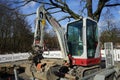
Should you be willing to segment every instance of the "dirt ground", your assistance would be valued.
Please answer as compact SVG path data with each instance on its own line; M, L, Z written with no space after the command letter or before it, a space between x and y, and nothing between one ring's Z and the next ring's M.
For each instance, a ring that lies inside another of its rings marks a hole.
M11 71L8 71L7 67L6 69L4 68L2 69L0 69L0 80L15 80L15 78L14 73L12 68L11 70L9 69ZM27 76L25 73L25 69L26 68L22 67L17 70L18 72L18 80L32 80L32 77ZM105 67L105 61L102 61L101 65L100 63L101 67L102 68L104 69ZM116 63L114 64L120 67L120 62L118 62ZM36 78L36 80L37 80L37 79Z

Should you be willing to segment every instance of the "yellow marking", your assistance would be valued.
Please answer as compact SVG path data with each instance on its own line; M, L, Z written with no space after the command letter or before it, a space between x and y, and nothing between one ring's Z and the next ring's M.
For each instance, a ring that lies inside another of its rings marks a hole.
M46 23L46 21L47 20L43 19L41 21L42 26L44 27Z

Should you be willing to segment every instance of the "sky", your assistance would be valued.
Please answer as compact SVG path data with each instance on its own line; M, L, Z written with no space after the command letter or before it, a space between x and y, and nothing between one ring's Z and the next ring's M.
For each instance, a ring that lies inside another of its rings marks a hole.
M32 12L36 12L36 10L40 5L40 4L33 2L31 2L25 6L21 8L22 13L24 14L28 14ZM82 7L79 0L66 0L67 2L67 4L69 4L70 9L74 11L75 13L80 14L79 8L81 8ZM114 18L112 21L115 23L119 23L120 21L120 7L114 7L116 8L111 8L111 13L113 14ZM30 23L32 27L32 31L34 32L34 26L36 25L34 25L36 17L36 14L33 15L29 16L28 15L27 19L29 23ZM103 20L105 19L101 17L99 23L98 24L101 29L102 30L106 24L105 20ZM66 14L60 13L58 14L53 14L52 16L57 19L57 20L61 18L65 15L68 15ZM64 27L67 25L68 21L69 20L64 20L66 21L61 21L60 24ZM96 1L98 0L94 0L93 5L93 9L95 12L97 4ZM101 15L105 14L105 13L107 9L105 7L102 11L102 14ZM85 13L83 16L87 17ZM82 5L84 5L83 3ZM86 10L85 11L86 13Z

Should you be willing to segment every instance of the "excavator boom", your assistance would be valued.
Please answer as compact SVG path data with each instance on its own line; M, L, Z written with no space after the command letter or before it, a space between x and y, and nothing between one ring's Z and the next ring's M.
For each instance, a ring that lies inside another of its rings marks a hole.
M66 39L64 31L60 24L49 14L50 13L46 11L44 7L45 6L40 6L37 10L37 14L36 25L34 37L34 43L33 44L34 46L37 45L41 47L45 46L44 45L44 32L45 22L48 21L53 28L57 36L59 43L62 55L62 56L64 59L62 60L66 60L68 63L69 59L68 61L67 50L68 50L67 47L66 41L65 37Z

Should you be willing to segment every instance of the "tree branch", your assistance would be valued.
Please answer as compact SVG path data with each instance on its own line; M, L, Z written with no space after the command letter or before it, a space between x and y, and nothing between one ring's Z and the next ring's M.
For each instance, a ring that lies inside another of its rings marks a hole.
M32 1L43 4L51 5L53 4L45 2L34 0Z
M56 0L54 1L58 2L62 4L64 4L66 3L61 1L63 0Z
M113 4L106 4L105 7L109 7L120 6L120 3L117 3Z
M51 7L49 8L45 9L48 10L49 10L57 8L58 7Z
M62 8L62 6L57 4L58 3L53 2L53 0L50 0L51 4L57 7Z
M110 0L99 0L97 10L94 12L93 16L94 20L99 21L100 16L103 8L103 7L106 5L104 4Z
M89 17L93 18L93 12L92 14L93 9L92 8L92 0L86 0L87 2L87 8L88 12L87 12Z
M55 6L56 7L61 8L62 11L65 12L69 13L74 19L79 19L80 16L72 11L68 6L67 4L64 4L64 6L62 6L54 2L52 1L54 0L50 0L51 4Z
M65 5L67 4L61 0L54 0L58 3L59 3L64 6Z

